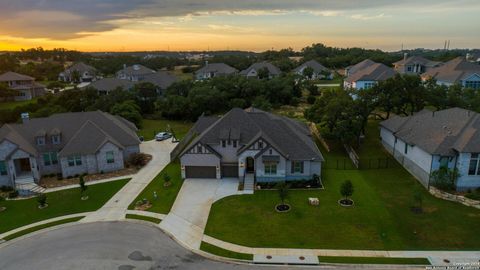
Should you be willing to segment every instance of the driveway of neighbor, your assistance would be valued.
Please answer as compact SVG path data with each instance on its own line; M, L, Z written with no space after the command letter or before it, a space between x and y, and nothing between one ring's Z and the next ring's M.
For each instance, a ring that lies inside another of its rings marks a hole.
M140 146L140 151L144 153L152 155L152 160L143 168L118 192L100 209L84 218L81 222L111 221L124 219L127 210L129 205L154 178L170 161L170 153L176 145L169 140L158 142L153 140L151 141L143 142Z
M215 201L227 196L238 194L238 179L224 179L220 180L212 179L186 179L183 184L181 189L170 212L160 224L162 229L171 235L187 248L198 250L202 240L205 227L208 219L211 206Z
M184 249L154 226L128 222L100 222L94 223L74 225L31 236L24 239L11 241L0 245L0 269L4 270L31 269L53 269L57 270L96 269L116 269L120 270L141 269L195 269L204 270L237 269L242 270L250 269L256 266L248 265L240 265L218 262L210 260ZM281 269L281 267L262 267L259 269Z

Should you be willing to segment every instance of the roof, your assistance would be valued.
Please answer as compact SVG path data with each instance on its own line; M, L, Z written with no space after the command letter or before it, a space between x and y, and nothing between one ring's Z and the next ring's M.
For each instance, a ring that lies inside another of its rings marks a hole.
M377 63L369 59L366 59L354 65L350 66L345 69L347 69L349 74L351 74L355 73L360 70L364 69L369 66L374 64Z
M105 91L109 92L114 90L120 87L121 88L125 90L128 90L134 87L134 83L128 80L121 79L115 78L105 78L93 82L85 87L90 87L94 88L99 91Z
M457 152L480 152L480 115L472 111L459 108L452 108L434 112L428 110L424 110L411 116L405 117L395 116L380 123L380 125L390 131L397 137L411 145L414 145L433 155L452 156Z
M281 74L281 70L272 64L268 62L264 61L264 62L255 63L253 64L248 68L240 72L241 75L247 75L252 70L258 71L264 68L267 68L270 74L275 76Z
M141 65L135 64L137 65L134 65L124 68L117 72L117 74L125 74L128 76L133 76L146 75L150 74L155 73L155 71L142 65Z
M434 67L442 63L443 62L434 61L427 59L421 56L412 56L405 59L403 59L392 64L395 66L400 65L398 66L414 64L419 64L428 67Z
M162 89L166 89L175 82L177 81L177 77L173 75L166 71L160 71L146 76L140 81L145 82L149 82L153 84Z
M16 144L20 148L32 154L49 151L58 151L61 156L76 154L94 154L97 148L102 146L107 141L117 145L121 148L138 145L140 142L136 133L137 130L134 124L118 116L114 116L104 112L98 111L92 111L90 112L80 112L55 114L49 117L43 118L33 118L22 124L6 124L0 128L0 141L6 139ZM47 135L46 145L42 146L36 145L36 136ZM49 136L61 134L61 143L57 145L51 144Z
M298 73L299 72L306 67L308 67L312 68L315 73L327 72L331 72L330 70L315 60L311 60L304 63L295 69L294 72Z
M391 68L381 63L374 63L366 66L362 69L356 69L355 68L356 72L349 71L349 76L345 79L347 82L366 81L383 81L395 76L396 72Z
M35 80L34 78L29 76L13 72L10 71L0 75L0 82L17 81L31 81Z
M84 72L95 73L96 71L97 70L93 67L82 62L78 62L67 68L64 72L64 73L69 74L74 72L75 71L79 72L81 74L86 73Z
M238 72L238 70L226 64L222 63L209 63L194 73L198 74L211 73L213 72L218 74L222 74L226 75L231 74Z
M222 139L239 139L239 153L244 150L257 139L262 138L290 160L312 160L323 161L323 157L312 138L310 131L306 125L297 121L253 108L245 110L234 108L214 122L212 118L208 120L211 124L200 133L183 152L182 154L198 143L205 145L218 145ZM207 122L200 117L199 122Z
M448 62L447 62L441 66L431 69L423 74L421 78L434 78L438 81L440 81L454 84L466 79L470 77L475 74L480 75L480 65L475 63L469 62L463 57L458 57Z

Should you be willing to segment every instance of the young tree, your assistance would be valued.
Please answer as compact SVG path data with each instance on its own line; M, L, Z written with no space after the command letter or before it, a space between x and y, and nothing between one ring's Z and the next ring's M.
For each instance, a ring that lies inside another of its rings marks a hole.
M37 197L37 201L39 205L40 208L44 208L46 206L47 202L47 196L43 193L41 194Z
M277 184L278 194L281 201L282 205L285 205L285 200L288 198L289 194L289 185L284 182Z
M421 190L417 189L413 192L414 209L420 212L422 211L423 205L423 195Z
M171 178L169 174L167 173L166 172L163 176L164 184L165 187L170 186L171 182Z
M86 198L85 193L88 188L85 183L84 178L85 177L81 176L79 178L79 185L81 193L82 199L85 198Z
M347 180L342 183L340 190L341 195L343 196L346 201L350 200L349 197L351 197L353 194L354 190L352 182L349 180Z

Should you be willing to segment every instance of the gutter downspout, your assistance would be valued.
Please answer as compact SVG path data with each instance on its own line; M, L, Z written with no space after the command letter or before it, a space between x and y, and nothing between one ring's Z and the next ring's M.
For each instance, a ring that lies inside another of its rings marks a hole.
M430 189L430 187L431 175L433 167L433 163L434 155L431 155L432 159L431 158L431 163L429 175L428 179L427 188L428 192Z

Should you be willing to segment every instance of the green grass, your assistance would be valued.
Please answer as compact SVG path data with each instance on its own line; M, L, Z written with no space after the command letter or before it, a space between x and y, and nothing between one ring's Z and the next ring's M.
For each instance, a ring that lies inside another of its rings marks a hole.
M8 241L33 232L38 231L43 229L60 225L68 223L76 222L85 217L82 217L84 216L80 217L77 217L64 219L57 221L48 223L23 230L13 234L8 235L3 239Z
M152 203L152 207L147 210L147 211L165 214L169 213L172 206L182 185L183 181L181 177L180 166L179 161L175 162L172 162L166 166L142 192L131 204L129 207L131 210L135 208L135 204L136 202L145 198ZM171 185L167 187L163 186L164 182L163 177L167 173L171 178ZM157 193L157 199L155 199L153 195L154 191Z
M156 218L148 216L139 215L133 214L126 214L126 216L124 216L128 219L135 219L145 221L151 222L157 224L159 224L161 221L161 219Z
M94 211L98 209L102 206L117 192L127 183L129 179L115 181L89 186L87 192L89 199L82 202L79 188L76 188L49 193L47 193L47 202L49 206L44 209L38 209L38 203L36 198L21 200L3 201L0 205L8 208L0 214L0 234L19 227L55 217L78 213Z
M33 100L18 101L14 101L0 102L0 110L12 110L18 107L26 105L33 104L37 102L36 99L31 99Z
M138 136L143 136L146 141L154 139L154 137L158 132L167 131L169 126L173 131L178 139L182 139L189 130L193 126L193 122L183 121L161 120L154 120L144 119L142 122L142 128L138 132Z
M252 261L253 259L253 255L251 254L239 253L223 249L205 242L202 242L200 248L202 251L222 257L237 259L242 260L247 260Z
M389 169L369 170L346 170L324 169L321 176L326 190L291 190L288 202L292 207L291 212L279 214L274 211L274 206L280 202L277 191L257 191L252 195L243 195L224 198L213 205L205 232L209 236L237 244L254 247L350 249L409 250L478 250L480 246L480 235L477 228L480 223L480 210L436 198L432 196L406 171L399 164L395 163ZM371 123L367 131L367 142L358 150L360 157L387 157L378 140L379 136L376 123ZM341 183L347 179L352 181L355 190L352 198L355 202L355 207L345 208L338 205L337 201L340 197L339 191ZM423 197L423 214L415 214L410 209L414 203L413 194L415 190L420 190ZM329 153L322 151L327 160L346 157L342 149L335 145L333 150ZM320 202L318 207L310 206L306 200L310 197L318 197Z
M355 264L385 264L418 265L430 265L429 259L425 258L401 258L379 257L354 257L318 256L320 263L332 263Z

